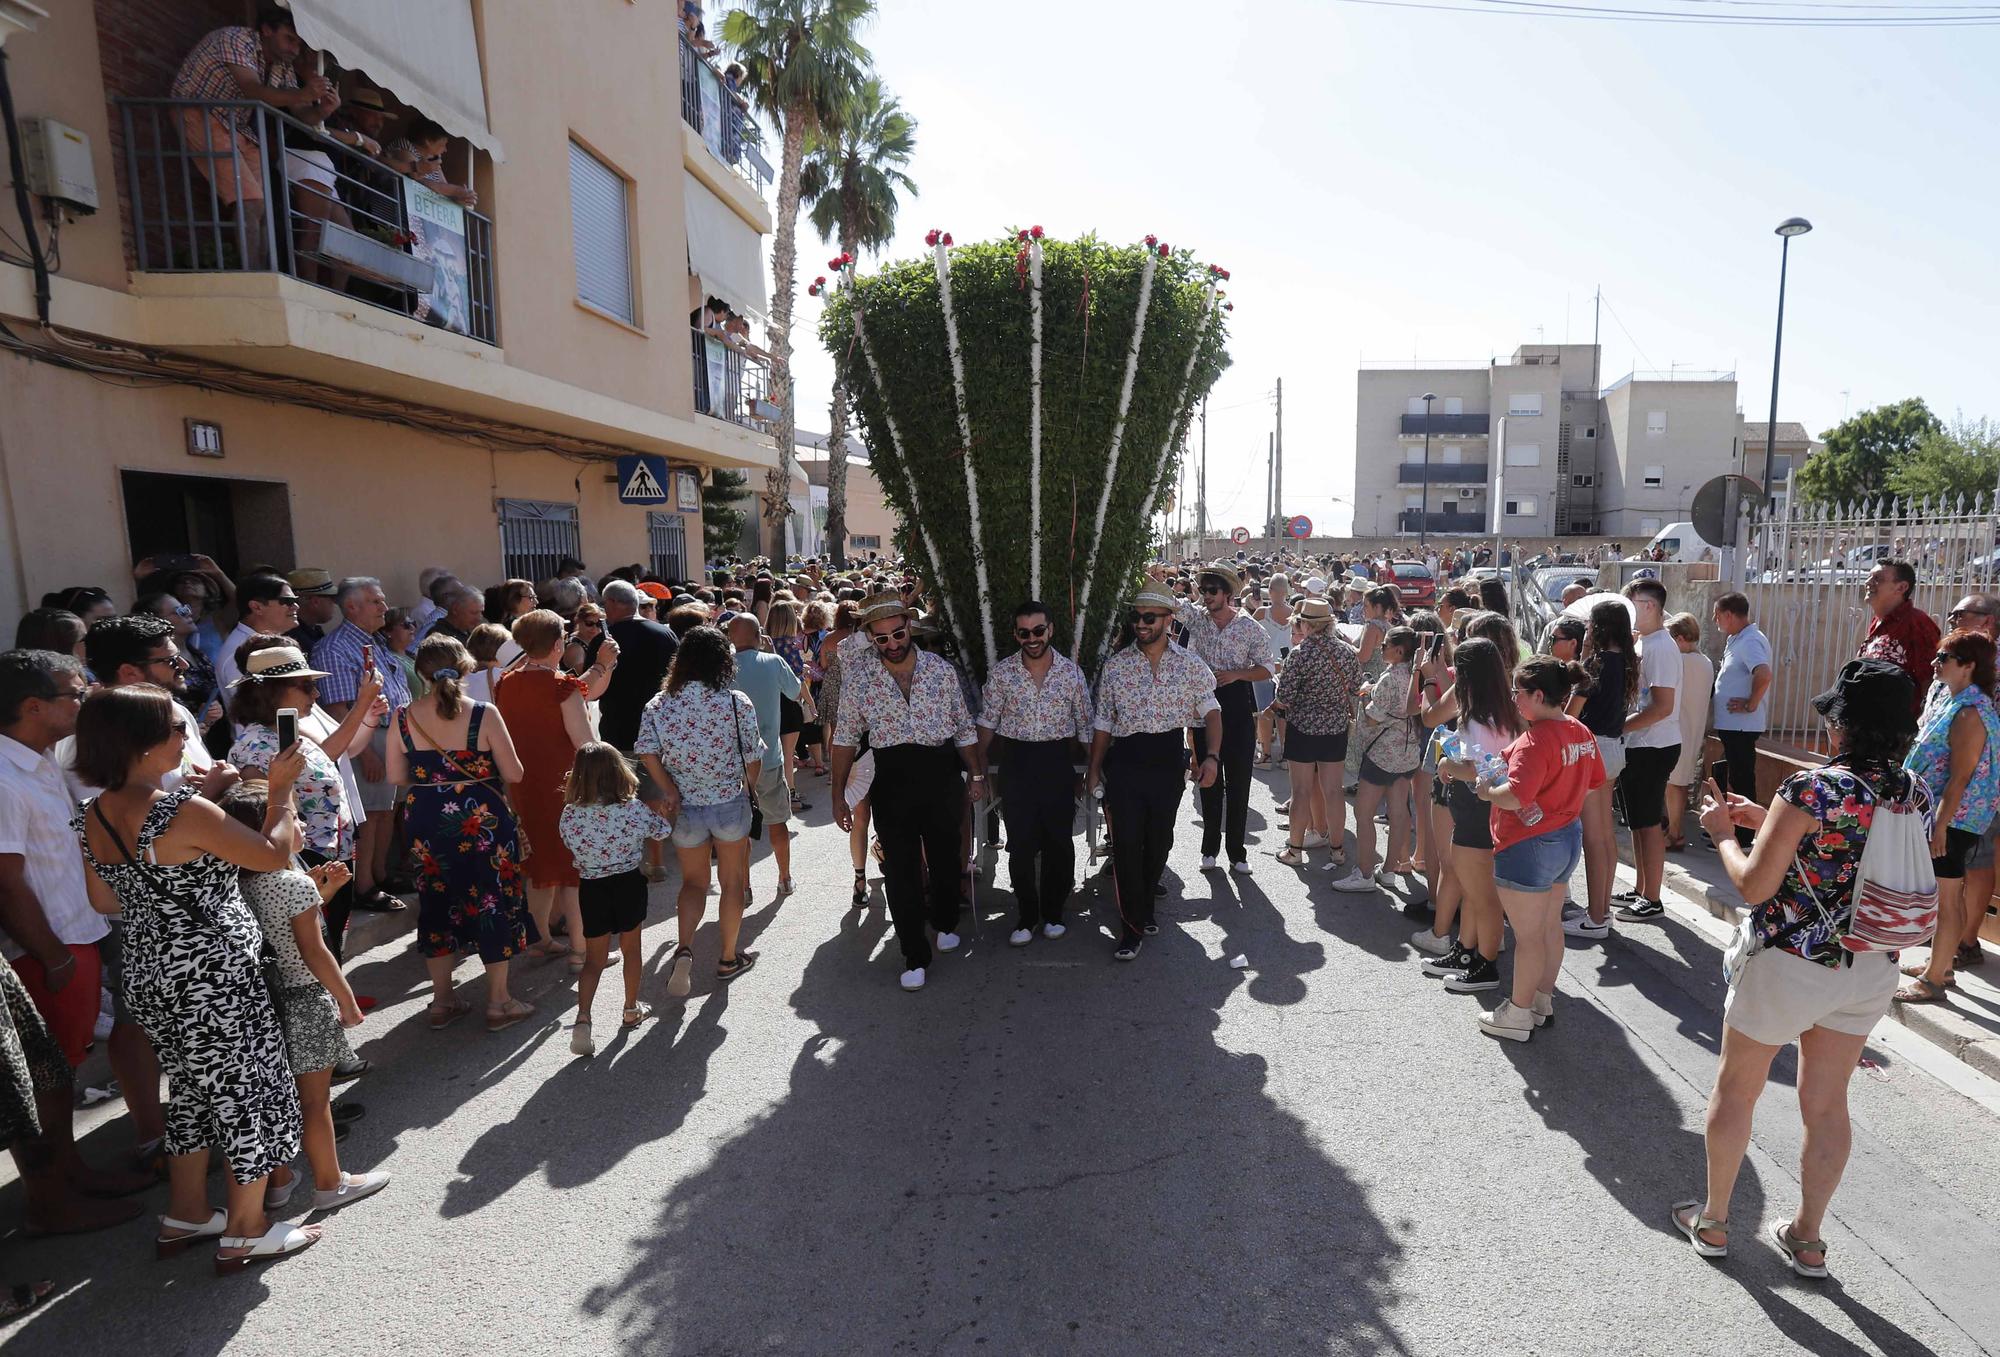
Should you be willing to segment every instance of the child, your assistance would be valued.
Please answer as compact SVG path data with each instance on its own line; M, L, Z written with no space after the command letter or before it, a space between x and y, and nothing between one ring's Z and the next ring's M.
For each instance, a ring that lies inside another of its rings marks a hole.
M280 1018L303 1118L303 1145L315 1179L314 1210L333 1210L379 1192L390 1180L389 1172L378 1170L356 1175L341 1170L329 1092L334 1065L354 1056L343 1029L360 1025L364 1017L336 961L326 945L320 922L320 904L347 884L348 868L338 862L321 865L310 875L294 868L265 873L243 872L240 888L274 958L271 996ZM238 784L222 799L222 808L236 819L262 831L268 798L266 782L251 778ZM274 1209L289 1201L298 1178L287 1166L273 1173L265 1204Z
M572 1030L571 1051L578 1056L595 1054L590 1013L599 977L607 965L611 934L617 934L622 957L625 1000L621 1023L629 1029L647 1017L651 1006L638 999L643 959L640 935L647 908L648 881L641 869L647 841L665 839L673 830L652 806L637 799L638 779L622 754L609 744L594 741L579 747L567 780L559 830L580 875L579 905L584 929L585 955L579 981L577 1018Z

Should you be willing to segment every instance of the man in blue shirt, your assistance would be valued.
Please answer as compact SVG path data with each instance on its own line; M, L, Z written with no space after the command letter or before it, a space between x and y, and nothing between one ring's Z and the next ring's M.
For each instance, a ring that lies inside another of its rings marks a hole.
M783 699L799 700L801 680L784 659L763 649L763 630L753 612L735 613L727 624L727 633L736 651L737 668L736 689L750 698L757 712L759 733L771 755L767 757L754 795L763 815L779 875L777 891L779 899L791 893L788 821L791 815L790 787L786 780L787 754L781 736Z
M1732 790L1759 804L1756 771L1758 737L1768 728L1768 708L1764 702L1773 678L1770 645L1758 626L1750 620L1750 604L1745 594L1730 591L1715 599L1711 620L1727 639L1721 667L1717 672L1713 700L1713 723L1725 757L1713 770L1718 787L1725 792ZM1754 835L1738 827L1738 840L1747 850Z

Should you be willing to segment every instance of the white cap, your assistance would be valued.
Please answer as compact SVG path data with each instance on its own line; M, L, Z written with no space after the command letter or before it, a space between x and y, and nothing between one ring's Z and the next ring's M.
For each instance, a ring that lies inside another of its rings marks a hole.
M1324 594L1327 586L1324 577L1315 574L1305 580L1302 587L1307 593L1317 595Z

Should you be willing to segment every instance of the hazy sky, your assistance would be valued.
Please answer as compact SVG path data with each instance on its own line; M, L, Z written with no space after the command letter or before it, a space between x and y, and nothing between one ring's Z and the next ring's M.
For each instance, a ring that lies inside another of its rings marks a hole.
M1613 23L1272 0L1256 6L1075 0L1047 8L885 0L867 36L881 75L918 121L917 200L906 204L890 257L914 256L934 224L968 241L1034 221L1055 234L1137 239L1150 232L1233 270L1232 367L1211 394L1209 520L1222 529L1260 519L1273 379L1285 378L1286 509L1341 531L1351 510L1356 360L1506 356L1521 342L1590 340L1592 288L1602 285L1605 384L1634 368L1735 368L1746 413L1762 420L1768 400L1781 219L1803 214L1817 229L1792 245L1780 414L1821 433L1844 412L1919 394L1942 414L2000 415L2000 177L1995 174L2000 28L1842 30ZM829 254L802 221L798 423L823 430L832 363L814 338L821 304L802 292Z

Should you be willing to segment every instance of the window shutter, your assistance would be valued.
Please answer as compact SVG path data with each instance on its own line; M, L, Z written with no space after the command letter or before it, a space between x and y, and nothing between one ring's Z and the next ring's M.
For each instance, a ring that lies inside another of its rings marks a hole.
M627 184L623 177L572 140L570 145L573 239L578 298L629 324L636 324L636 311L633 293Z

